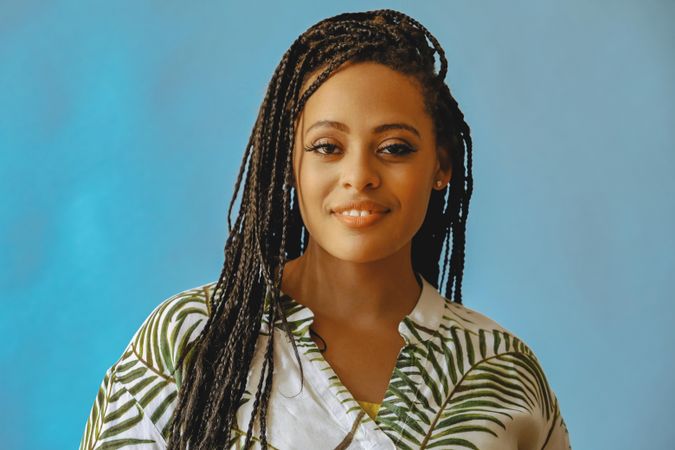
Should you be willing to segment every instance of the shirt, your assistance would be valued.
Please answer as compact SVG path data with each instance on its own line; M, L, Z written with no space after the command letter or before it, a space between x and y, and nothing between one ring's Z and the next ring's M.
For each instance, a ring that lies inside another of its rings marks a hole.
M404 341L383 400L372 419L342 384L309 335L314 316L311 310L287 295L280 296L281 305L301 358L305 380L301 389L299 368L292 346L279 317L274 326L274 374L267 419L267 443L273 449L418 449L425 448L499 450L570 450L568 432L556 398L534 353L521 339L481 313L447 299L421 275L422 289L415 307L400 323L398 329ZM165 449L172 415L183 375L177 370L171 375L176 363L188 344L198 337L210 313L210 300L217 283L213 282L177 294L161 302L141 325L119 359L106 372L87 421L79 450L108 448L137 449ZM264 313L242 403L237 412L231 449L243 449L270 328L268 320ZM259 423L254 424L254 448L261 448ZM272 296L268 289L264 300L267 305Z

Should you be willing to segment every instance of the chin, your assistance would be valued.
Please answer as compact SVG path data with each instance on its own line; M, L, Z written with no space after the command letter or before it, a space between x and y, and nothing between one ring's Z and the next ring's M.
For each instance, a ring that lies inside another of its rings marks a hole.
M383 259L395 253L396 249L388 245L384 247L381 245L369 245L365 243L353 242L340 245L340 240L335 240L334 244L323 250L338 259L355 263L369 263Z

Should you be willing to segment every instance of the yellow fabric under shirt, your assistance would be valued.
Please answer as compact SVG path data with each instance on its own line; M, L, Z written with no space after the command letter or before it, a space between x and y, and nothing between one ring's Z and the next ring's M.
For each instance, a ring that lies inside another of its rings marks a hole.
M358 401L357 399L357 401L367 414L373 419L376 417L379 410L381 404L379 403L374 403L363 401Z

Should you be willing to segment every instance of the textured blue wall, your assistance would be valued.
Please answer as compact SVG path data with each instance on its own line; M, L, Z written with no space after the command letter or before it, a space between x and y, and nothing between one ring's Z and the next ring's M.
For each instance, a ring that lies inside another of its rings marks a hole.
M449 83L473 130L475 188L469 220L463 303L495 319L527 342L538 356L559 399L574 449L667 448L675 439L671 409L675 399L673 343L675 258L674 51L675 6L669 1L452 1L398 2L342 1L338 6L310 1L251 3L154 1L130 2L16 0L0 2L0 289L2 297L0 364L0 441L5 449L75 449L105 370L115 362L139 325L159 302L178 292L216 279L222 263L227 208L244 149L271 73L294 38L317 20L344 11L393 7L416 17L437 36L449 56Z

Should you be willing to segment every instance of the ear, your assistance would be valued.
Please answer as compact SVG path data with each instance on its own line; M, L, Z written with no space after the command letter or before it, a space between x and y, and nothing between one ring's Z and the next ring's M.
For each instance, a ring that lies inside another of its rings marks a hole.
M452 176L452 163L450 153L447 147L442 146L438 146L437 149L438 162L436 171L434 174L434 188L440 190L445 188L450 181ZM437 180L441 180L442 184L440 187L436 186L435 181Z

